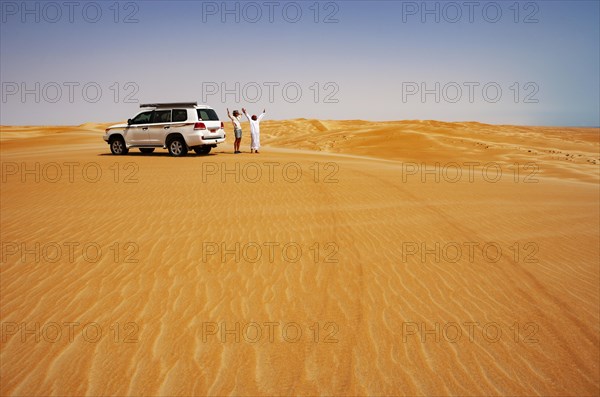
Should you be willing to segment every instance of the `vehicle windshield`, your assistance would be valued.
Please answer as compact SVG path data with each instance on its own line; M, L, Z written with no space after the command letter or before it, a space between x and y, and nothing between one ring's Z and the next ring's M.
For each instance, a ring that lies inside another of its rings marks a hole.
M199 120L206 121L217 121L219 120L218 116L214 110L212 109L197 109L198 116Z

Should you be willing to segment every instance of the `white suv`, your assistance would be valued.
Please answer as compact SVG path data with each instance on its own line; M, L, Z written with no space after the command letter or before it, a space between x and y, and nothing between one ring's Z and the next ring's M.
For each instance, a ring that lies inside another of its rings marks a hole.
M103 138L109 145L112 153L116 155L126 155L130 148L138 148L143 153L151 153L157 148L167 148L171 156L184 156L191 148L198 154L208 154L212 148L225 141L224 123L220 121L215 111L210 106L200 105L195 102L181 102L179 103L165 103L143 104L139 107L148 109L142 111L133 118L128 120L127 124L119 124L108 127L105 131Z

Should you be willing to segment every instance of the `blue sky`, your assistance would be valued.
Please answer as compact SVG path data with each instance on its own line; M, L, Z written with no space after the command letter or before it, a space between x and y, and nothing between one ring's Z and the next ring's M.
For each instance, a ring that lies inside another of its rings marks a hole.
M430 119L514 124L600 126L600 2L596 1L510 1L437 2L375 1L259 1L251 2L195 1L78 1L71 10L62 2L1 1L0 74L2 85L0 124L73 124L122 120L134 115L142 102L194 100L212 105L223 118L227 109L246 107L253 113L267 108L270 118L370 119L374 120Z

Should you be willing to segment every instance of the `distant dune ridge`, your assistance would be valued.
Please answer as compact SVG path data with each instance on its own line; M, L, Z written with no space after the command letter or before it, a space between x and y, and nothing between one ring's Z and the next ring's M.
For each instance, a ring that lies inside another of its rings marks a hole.
M600 129L594 128L530 127L412 120L381 122L294 119L261 123L262 154L249 155L249 126L243 123L242 154L232 155L233 133L227 123L227 142L206 156L169 157L165 149L146 156L133 149L128 156L113 156L101 137L107 124L87 123L80 126L0 127L0 153L2 162L0 296L0 395L562 395L595 396L600 394L600 188Z

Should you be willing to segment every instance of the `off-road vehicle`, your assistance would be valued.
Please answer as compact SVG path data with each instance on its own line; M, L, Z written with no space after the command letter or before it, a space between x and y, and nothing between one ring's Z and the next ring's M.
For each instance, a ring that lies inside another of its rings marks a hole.
M155 103L139 105L145 109L124 124L119 124L108 127L105 131L103 138L109 145L112 153L116 155L126 155L131 148L138 148L143 153L151 153L157 148L166 148L172 156L184 156L191 148L198 154L208 154L212 148L225 141L225 132L223 123L219 119L214 109L205 105L199 105L195 102L180 102L178 103Z

